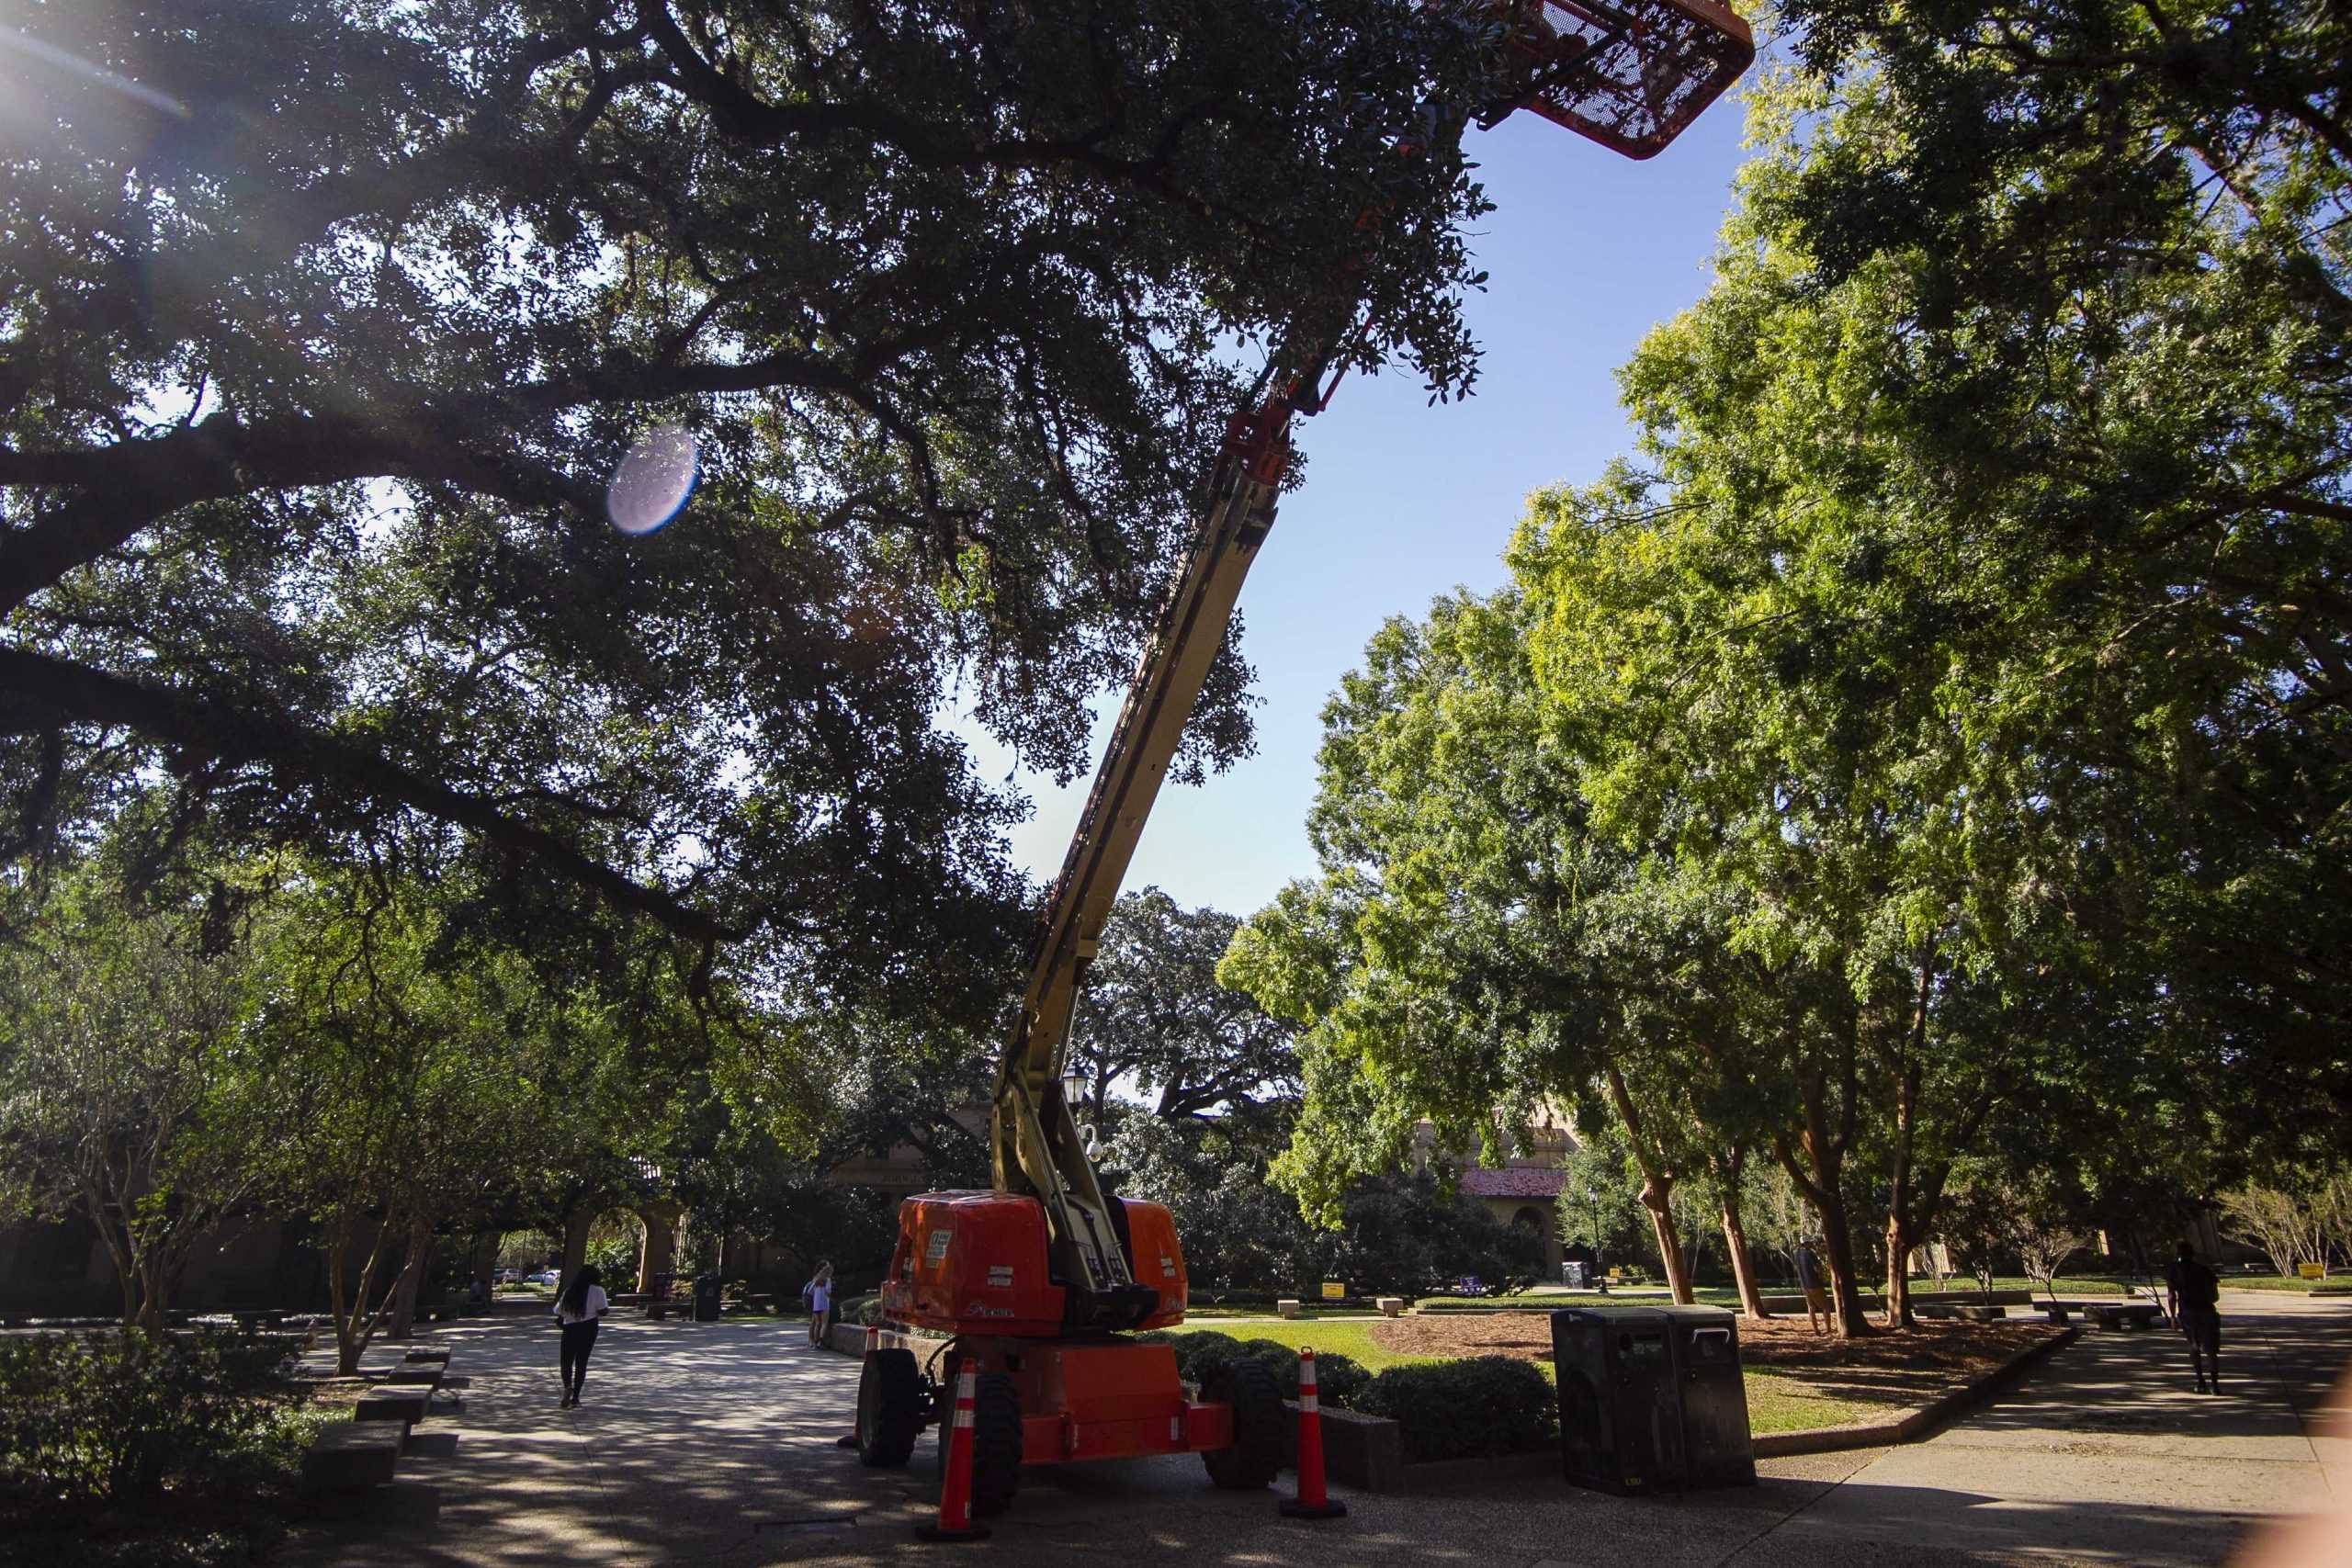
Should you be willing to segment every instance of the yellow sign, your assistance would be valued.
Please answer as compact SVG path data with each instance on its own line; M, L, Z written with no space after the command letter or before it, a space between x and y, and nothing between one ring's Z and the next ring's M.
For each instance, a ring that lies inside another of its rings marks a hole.
M1324 1299L1332 1300L1343 1299L1346 1294L1346 1287L1344 1281L1324 1280L1322 1284L1322 1295Z
M2316 1262L2302 1262L2298 1264L2298 1273L2301 1278L2308 1280L2321 1280L2325 1278L2325 1269L2324 1265Z

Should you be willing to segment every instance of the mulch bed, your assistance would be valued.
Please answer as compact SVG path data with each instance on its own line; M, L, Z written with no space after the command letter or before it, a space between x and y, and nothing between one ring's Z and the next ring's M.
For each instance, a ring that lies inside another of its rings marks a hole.
M1908 1330L1880 1332L1850 1341L1814 1332L1803 1317L1739 1318L1737 1329L1742 1363L1786 1376L1826 1396L1873 1404L1905 1405L1917 1404L1951 1385L1992 1371L2026 1345L2064 1331L2040 1321L1922 1322ZM1439 1357L1503 1355L1533 1361L1549 1361L1552 1351L1548 1316L1541 1312L1472 1317L1409 1317L1373 1325L1370 1337L1384 1349L1403 1355Z

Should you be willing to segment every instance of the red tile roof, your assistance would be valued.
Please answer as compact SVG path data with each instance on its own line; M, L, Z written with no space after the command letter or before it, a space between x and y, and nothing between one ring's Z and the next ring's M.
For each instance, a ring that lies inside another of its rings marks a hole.
M1510 1197L1555 1198L1562 1186L1563 1173L1555 1168L1514 1168L1497 1170L1473 1169L1463 1172L1459 1190L1468 1196L1505 1198Z

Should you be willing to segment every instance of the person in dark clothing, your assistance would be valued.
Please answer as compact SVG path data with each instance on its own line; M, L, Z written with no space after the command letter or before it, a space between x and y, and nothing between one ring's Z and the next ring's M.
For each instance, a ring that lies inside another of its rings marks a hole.
M584 1265L559 1297L555 1310L561 1335L560 1364L564 1388L560 1407L577 1407L600 1319L608 1309L608 1297L601 1286L601 1271L594 1265Z
M2218 1357L2220 1338L2217 1273L2197 1259L2191 1244L2185 1240L2178 1243L2177 1257L2166 1270L2167 1310L2189 1344L2198 1393L2219 1393Z

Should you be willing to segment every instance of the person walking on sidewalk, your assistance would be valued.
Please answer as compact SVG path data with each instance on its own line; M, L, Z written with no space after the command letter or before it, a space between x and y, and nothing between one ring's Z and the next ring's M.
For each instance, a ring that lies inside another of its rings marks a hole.
M577 1407L601 1318L609 1309L608 1298L601 1284L601 1272L594 1264L583 1266L558 1298L554 1314L560 1327L561 1342L559 1362L565 1390L560 1407Z
M1795 1257L1798 1285L1805 1300L1810 1322L1815 1333L1828 1332L1833 1316L1829 1301L1821 1282L1820 1266L1809 1237L1801 1240Z
M2221 1328L2218 1308L2218 1275L2198 1259L2190 1242L2182 1240L2177 1245L2177 1257L2166 1270L2167 1312L2189 1343L2198 1393L2219 1393L2218 1357Z
M810 1312L809 1343L823 1347L831 1323L833 1285L833 1272L830 1261L820 1261L814 1276L804 1288L803 1298Z

